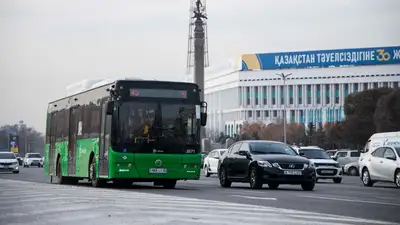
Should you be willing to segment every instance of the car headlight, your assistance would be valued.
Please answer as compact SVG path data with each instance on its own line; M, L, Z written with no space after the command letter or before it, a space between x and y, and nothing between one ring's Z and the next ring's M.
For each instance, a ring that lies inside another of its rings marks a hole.
M267 161L257 161L257 164L261 167L272 167L272 164Z
M335 166L336 168L340 168L340 164L338 163L336 163ZM347 168L350 166L345 166Z
M12 165L18 165L18 162L13 162Z

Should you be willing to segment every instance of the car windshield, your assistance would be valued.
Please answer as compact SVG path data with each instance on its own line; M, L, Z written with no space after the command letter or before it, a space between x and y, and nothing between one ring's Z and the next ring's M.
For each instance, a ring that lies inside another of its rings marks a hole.
M41 158L41 155L37 153L33 154L29 154L28 153L27 158Z
M287 145L282 143L268 142L252 142L248 145L250 145L250 149L251 153L256 154L276 154L293 155L297 155L297 153L291 147Z
M15 155L12 153L0 153L0 159L16 159Z
M155 151L159 153L183 153L189 146L199 146L199 136L200 132L199 119L196 112L196 106L193 104L163 104L155 102L122 102L119 112L119 130L120 142L124 148L120 149L125 152L138 152L147 153ZM197 153L201 149L195 149Z
M308 158L309 159L330 159L330 157L324 150L320 149L313 149L310 148L306 149L300 149L299 153L304 153L304 157Z

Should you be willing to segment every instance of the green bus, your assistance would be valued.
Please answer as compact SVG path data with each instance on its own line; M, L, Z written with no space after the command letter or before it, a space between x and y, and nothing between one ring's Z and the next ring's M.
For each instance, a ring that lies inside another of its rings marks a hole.
M106 182L111 181L120 185L130 185L134 182L151 182L165 188L175 188L177 180L198 180L200 176L201 165L200 128L206 125L207 117L207 103L200 100L201 90L197 84L192 83L145 80L117 80L49 103L47 111L46 134L44 170L46 175L57 177L57 184L72 184L87 178L93 187L103 186Z

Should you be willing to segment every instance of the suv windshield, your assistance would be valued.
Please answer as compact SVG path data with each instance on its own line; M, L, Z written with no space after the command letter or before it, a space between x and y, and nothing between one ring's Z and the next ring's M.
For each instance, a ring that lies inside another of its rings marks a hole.
M154 102L122 102L119 111L119 130L120 142L123 146L122 151L133 152L147 152L183 153L188 145L198 145L199 136L199 122L196 117L195 105L183 104L165 104Z
M252 142L250 143L249 143L251 151L251 153L256 154L278 154L293 155L297 155L297 154L291 147L287 145L282 143L266 142Z
M0 153L0 159L16 159L15 155L13 154L15 153Z
M33 154L27 154L27 158L41 158L41 155L37 153Z
M325 151L320 149L315 149L307 148L305 149L300 149L299 151L300 153L304 153L304 157L308 158L309 159L330 159L330 157Z

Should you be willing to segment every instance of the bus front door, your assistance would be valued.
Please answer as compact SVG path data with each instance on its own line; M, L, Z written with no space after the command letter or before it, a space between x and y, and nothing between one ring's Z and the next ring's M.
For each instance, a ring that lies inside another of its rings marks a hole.
M111 115L107 115L106 110L107 112L107 104L103 104L101 116L101 128L99 146L99 176L102 177L107 178L109 174L108 155L108 150L110 145L110 141L111 127L112 117Z

